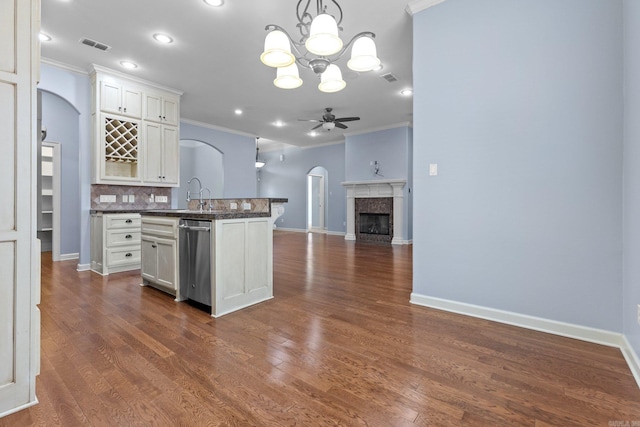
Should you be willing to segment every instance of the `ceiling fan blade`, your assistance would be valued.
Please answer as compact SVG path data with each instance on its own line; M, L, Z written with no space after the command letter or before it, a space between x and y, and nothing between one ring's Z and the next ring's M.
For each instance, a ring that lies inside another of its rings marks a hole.
M317 122L320 123L322 122L320 120L312 119L298 119L298 121Z
M314 130L317 129L323 125L323 123L321 123L317 125L310 130Z
M336 128L337 127L343 129L347 129L347 126L337 121L334 122Z
M335 121L338 122L342 122L353 121L360 120L360 117L347 117L343 118L336 118Z

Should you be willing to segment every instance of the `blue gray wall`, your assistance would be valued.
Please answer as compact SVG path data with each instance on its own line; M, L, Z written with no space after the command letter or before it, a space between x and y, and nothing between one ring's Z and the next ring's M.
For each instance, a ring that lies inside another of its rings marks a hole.
M203 142L212 146L219 150L224 156L224 198L249 198L257 196L257 185L255 173L255 138L233 134L219 130L189 123L182 121L180 131L180 140L190 139Z
M201 181L203 188L208 188L211 192L211 198L224 198L224 157L222 153L215 148L199 141L189 140L180 140L180 187L172 189L172 206L182 209L187 207L186 195L188 191L196 192L198 188L196 182L192 182L190 191L188 182L192 177L196 177ZM210 197L207 192L203 190L203 197Z
M407 126L349 136L345 137L345 175L346 181L359 181L401 179L408 181L404 188L403 226L405 239L412 240L412 229L411 225L412 213L412 194L410 190L412 186L412 177L411 170L413 129ZM379 175L375 176L371 161L379 162Z
M640 302L640 119L640 52L640 3L636 0L624 0L624 21L625 91L624 161L624 231L623 284L623 313L624 333L637 355L640 355L640 326L637 321L637 306Z
M344 233L346 229L346 193L341 183L345 181L345 144L336 144L305 149L289 146L280 150L265 152L261 150L259 156L268 163L259 171L260 181L260 197L285 197L290 200L285 206L285 213L277 222L277 227L284 228L306 230L307 173L316 166L322 166L328 171L328 178L326 184L328 189L327 202L327 214L325 222L328 232ZM284 155L284 160L280 161L280 155Z
M450 0L418 13L414 18L414 213L421 218L414 223L414 293L617 332L622 330L621 308L622 294L622 10L620 1L584 0L550 0L528 1L498 0ZM429 178L425 163L438 163L440 175Z
M78 185L78 193L74 194L62 188L62 193L69 204L79 206L76 229L80 240L76 243L79 247L79 268L88 270L90 261L90 211L91 167L91 124L90 103L91 99L89 75L65 70L42 63L41 68L41 76L38 88L56 95L67 101L79 113L77 120L79 142L78 147L78 174L76 178ZM61 256L67 254L61 240ZM53 124L47 124L48 129ZM63 122L60 126L66 126Z
M56 142L60 144L60 184L61 188L60 195L60 227L58 231L60 238L60 255L79 254L80 250L80 215L79 146L79 113L68 101L54 94L42 90L42 125L47 128L47 136L45 141Z

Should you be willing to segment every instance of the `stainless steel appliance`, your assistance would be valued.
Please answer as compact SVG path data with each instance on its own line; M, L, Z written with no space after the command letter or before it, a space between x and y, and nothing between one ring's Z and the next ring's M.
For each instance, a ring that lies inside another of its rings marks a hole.
M179 223L179 272L180 276L179 281L179 292L181 297L211 307L211 221L206 221L187 219L182 219Z

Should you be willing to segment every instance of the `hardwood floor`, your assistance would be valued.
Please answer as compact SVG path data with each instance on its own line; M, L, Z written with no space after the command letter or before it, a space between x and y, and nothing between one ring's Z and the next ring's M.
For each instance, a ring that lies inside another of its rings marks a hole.
M139 288L139 271L102 277L91 272L76 272L76 261L52 263L50 257L42 261L42 364L36 387L40 404L0 420L0 426L107 426L244 425L267 426L298 425L394 426L417 425L498 425L531 426L640 425L640 391L618 349L583 342L408 304L411 288L411 248L347 243L341 237L280 232L274 234L274 299L217 319L152 288Z

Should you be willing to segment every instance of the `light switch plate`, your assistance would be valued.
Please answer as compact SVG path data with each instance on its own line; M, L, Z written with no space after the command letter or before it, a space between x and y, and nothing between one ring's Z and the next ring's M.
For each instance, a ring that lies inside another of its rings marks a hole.
M251 210L251 203L244 203L243 206L243 210Z
M128 201L128 195L123 195L121 196L122 200L122 203L127 203Z
M135 195L129 195L128 202L130 203L134 203L135 201Z
M167 203L168 201L168 197L166 196L156 196L155 199L157 203Z
M429 164L429 176L437 176L438 174L438 165L436 164Z
M238 207L236 202L231 202L230 205L230 209L233 210L237 210Z

